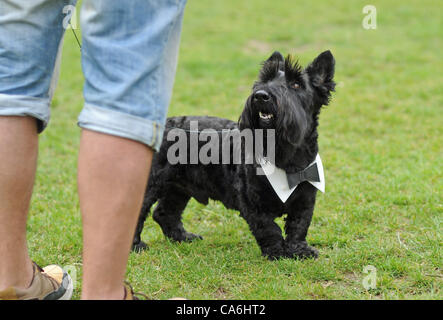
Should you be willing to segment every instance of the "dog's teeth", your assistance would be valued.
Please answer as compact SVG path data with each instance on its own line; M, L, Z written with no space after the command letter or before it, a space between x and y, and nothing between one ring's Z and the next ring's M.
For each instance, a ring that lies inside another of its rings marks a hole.
M260 118L265 119L270 119L274 116L271 114L265 114L261 112L259 112L259 114Z

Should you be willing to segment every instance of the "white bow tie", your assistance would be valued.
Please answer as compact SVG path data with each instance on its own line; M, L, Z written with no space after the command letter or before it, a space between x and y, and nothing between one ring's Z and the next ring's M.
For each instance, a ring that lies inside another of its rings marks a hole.
M290 189L288 182L287 175L285 171L277 167L269 161L263 158L257 159L260 164L268 180L276 193L283 203L287 201L287 200L298 185L297 185ZM325 193L325 183L324 172L322 162L318 153L315 159L307 168L317 163L318 174L320 182L314 181L307 181L322 192Z

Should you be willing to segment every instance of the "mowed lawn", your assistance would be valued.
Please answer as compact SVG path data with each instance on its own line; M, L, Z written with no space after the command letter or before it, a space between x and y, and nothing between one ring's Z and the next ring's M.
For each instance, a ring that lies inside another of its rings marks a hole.
M294 54L304 66L323 51L330 49L335 56L337 89L331 104L322 111L320 122L320 151L326 172L326 193L318 195L316 209L307 240L321 252L317 260L298 261L287 259L271 262L261 256L259 249L246 223L237 212L225 209L221 203L212 202L206 207L192 200L184 213L184 224L188 230L202 235L204 240L189 244L176 244L165 239L158 225L149 217L142 236L151 249L140 254L131 254L127 278L137 290L159 299L181 296L193 299L442 299L442 238L443 186L442 182L443 68L442 56L443 46L442 2L437 0L403 1L370 1L377 9L377 30L367 30L362 27L364 1L311 1L226 0L222 1L189 1L185 15L179 64L169 115L211 115L237 120L261 64L274 50ZM51 123L40 139L39 167L28 227L29 246L33 259L43 265L58 263L77 271L76 299L80 297L82 236L76 181L77 153L80 131L75 122L83 104L80 51L69 29L65 41L61 79L53 102ZM363 284L366 275L363 271L368 264L376 269L376 288L366 290Z

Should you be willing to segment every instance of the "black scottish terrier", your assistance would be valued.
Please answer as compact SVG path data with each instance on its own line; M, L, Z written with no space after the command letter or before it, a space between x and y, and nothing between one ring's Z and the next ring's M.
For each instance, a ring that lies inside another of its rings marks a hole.
M264 256L273 259L282 257L297 258L318 257L318 251L307 244L306 238L313 214L317 190L314 186L306 181L302 181L285 202L279 198L265 175L257 175L257 162L250 164L171 164L168 160L168 150L174 142L167 139L168 132L174 128L184 129L190 135L190 121L198 121L198 130L210 128L219 132L224 129L238 130L251 129L275 129L275 167L285 170L287 174L303 172L315 159L318 153L318 118L322 106L329 103L331 93L336 86L333 80L335 61L330 51L324 51L310 65L303 69L289 55L286 59L278 52L274 52L269 59L264 62L258 80L254 85L238 123L225 119L213 117L178 117L168 118L161 150L154 155L150 177L132 248L137 251L146 248L146 244L139 238L152 204L159 201L152 216L167 237L175 241L191 241L202 236L190 233L185 230L181 221L181 215L191 197L206 205L209 199L221 201L227 208L238 210L240 214L247 222ZM283 238L281 229L273 220L287 213L285 221L286 238Z

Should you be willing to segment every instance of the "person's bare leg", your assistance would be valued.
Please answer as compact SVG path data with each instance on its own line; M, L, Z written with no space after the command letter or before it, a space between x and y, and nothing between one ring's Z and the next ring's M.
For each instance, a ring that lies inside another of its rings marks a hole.
M145 145L135 141L83 129L82 133L78 169L78 188L83 221L83 274L82 299L122 299L124 295L123 283L132 242L138 217L141 207L151 165L153 151Z
M12 286L19 288L26 288L30 285L33 275L33 268L28 253L26 238L26 222L34 183L38 150L38 140L36 120L30 117L24 117L0 116L0 291Z

